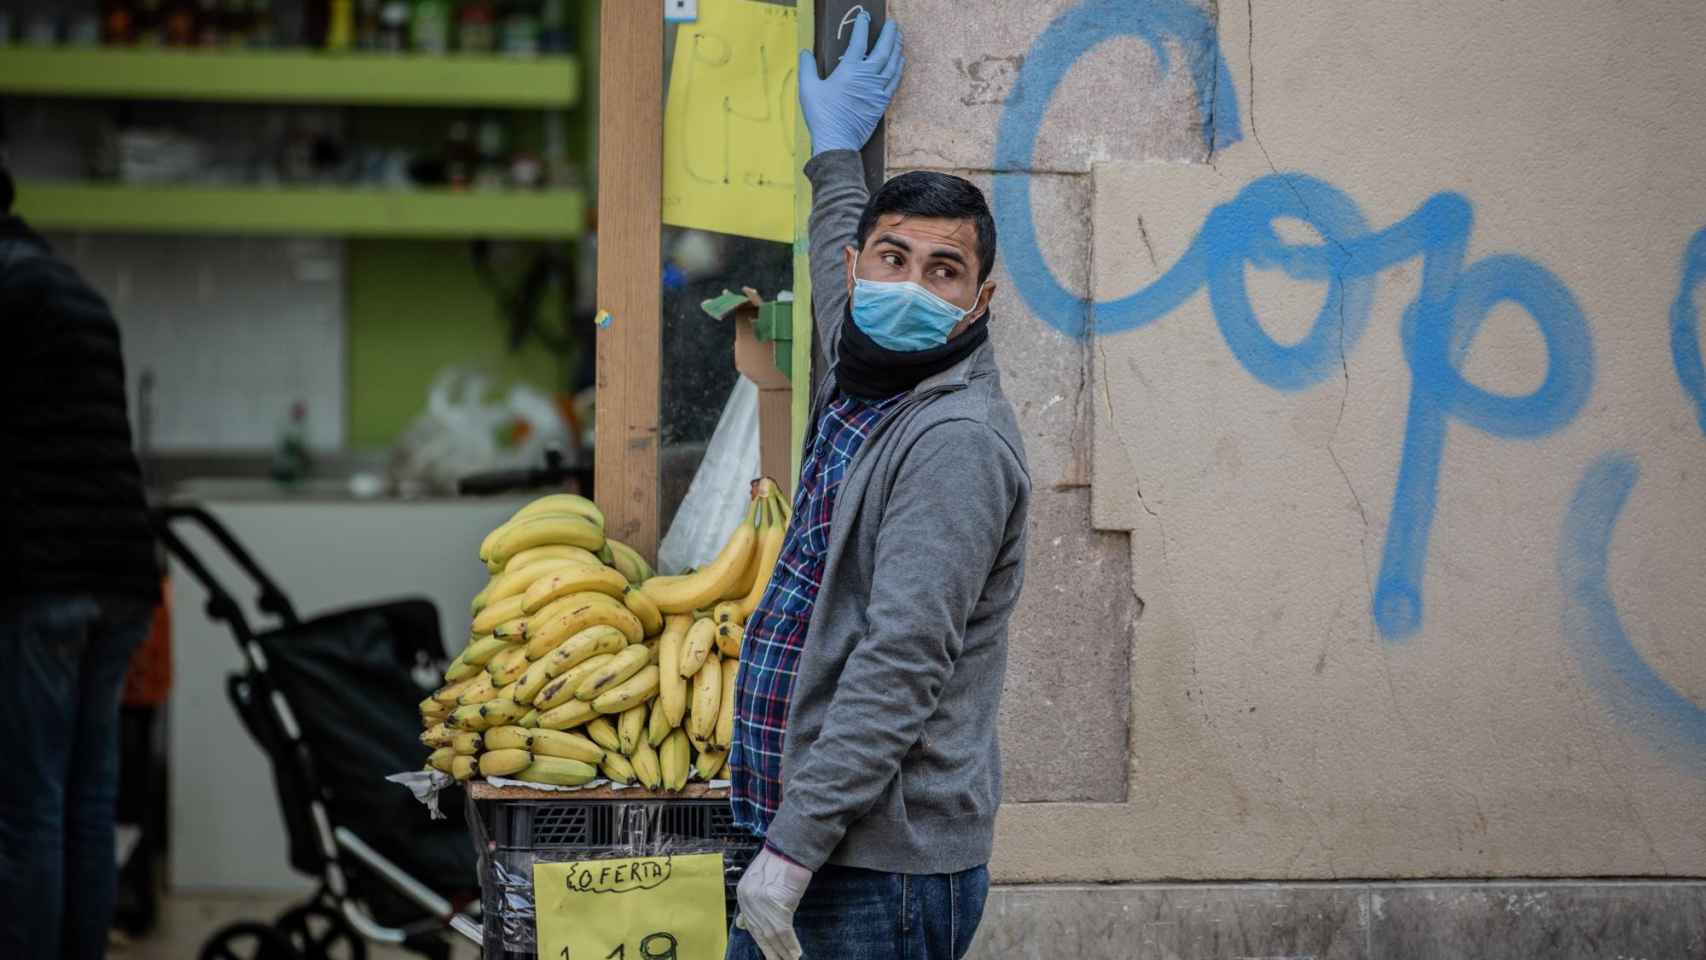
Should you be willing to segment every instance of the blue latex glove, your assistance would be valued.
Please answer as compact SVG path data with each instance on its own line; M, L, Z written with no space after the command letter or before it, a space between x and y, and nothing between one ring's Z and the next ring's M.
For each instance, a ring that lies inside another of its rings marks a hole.
M846 53L827 78L819 78L813 56L808 50L801 53L798 76L801 103L812 139L813 157L831 150L849 149L857 151L866 145L885 113L900 82L904 63L899 25L891 18L885 25L875 45L867 54L871 18L862 11L856 19Z

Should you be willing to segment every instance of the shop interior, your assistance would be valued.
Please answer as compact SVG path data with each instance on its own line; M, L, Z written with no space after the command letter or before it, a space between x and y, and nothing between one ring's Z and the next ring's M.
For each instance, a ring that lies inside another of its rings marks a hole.
M787 493L811 371L811 326L793 304L809 299L795 238L803 235L793 52L827 30L823 60L851 3L737 0L0 0L0 144L18 184L17 210L106 298L121 328L131 426L152 504L206 509L305 616L408 596L431 601L448 657L469 638L469 600L489 582L474 550L487 532L541 494L576 493L599 504L606 529L667 575L710 563L743 517L761 469ZM323 892L324 881L291 863L288 813L267 756L234 711L229 679L251 667L202 583L173 556L155 634L139 653L126 694L119 847L122 876L114 956L189 957L227 923L272 921ZM259 630L275 618L205 528L179 532ZM360 935L330 940L317 956L417 956ZM457 956L478 955L465 939L447 936Z

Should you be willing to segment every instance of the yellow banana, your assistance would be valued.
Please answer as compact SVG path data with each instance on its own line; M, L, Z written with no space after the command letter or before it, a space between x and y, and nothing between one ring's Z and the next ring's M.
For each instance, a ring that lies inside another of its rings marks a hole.
M532 728L537 726L540 715L540 712L536 709L531 709L521 719L517 721L516 725L526 728Z
M521 617L502 623L492 629L492 636L512 646L520 645L524 647L528 638L527 629L529 622L529 618Z
M687 682L680 669L682 649L692 622L686 615L671 615L668 620L664 634L659 639L659 665L660 676L659 703L663 706L667 727L673 728L681 726L687 711Z
M503 699L513 701L519 703L515 698L515 694L518 688L519 680L515 680L501 688L497 691L497 699ZM529 705L521 705L525 708Z
M629 582L637 586L652 576L651 566L638 551L624 543L607 537L607 545L612 555L612 566L624 575Z
M723 684L720 658L713 654L708 657L694 678L692 701L688 723L688 731L701 741L710 738L718 722Z
M434 748L450 746L456 731L441 722L426 728L420 736L420 741L423 745Z
M477 615L482 608L487 604L490 588L497 578L495 574L488 578L487 584L475 595L470 602L470 616Z
M509 645L505 640L488 636L483 636L470 641L469 645L455 658L445 672L445 679L453 683L473 678L482 671L485 664L500 651Z
M695 763L696 774L699 778L706 781L714 780L722 770L726 762L728 754L727 748L713 747L698 753Z
M585 568L586 564L577 564L573 561L564 559L539 559L532 563L518 567L513 563L501 574L496 577L486 591L486 601L482 606L489 606L512 596L524 594L537 581L566 567L579 566Z
M744 636L744 629L739 623L721 623L716 630L716 645L719 652L725 657L738 658L742 648Z
M576 760L595 765L602 762L606 752L589 738L565 731L536 730L531 732L530 750L538 756L550 756Z
M477 679L473 674L466 679L445 685L434 693L433 698L444 704L452 706L457 704L463 691Z
M695 755L711 750L714 746L709 737L699 737L689 730L687 732L688 739Z
M439 702L436 698L428 696L419 703L419 711L424 721L435 722L443 719L449 712L450 706Z
M743 520L715 560L704 568L690 575L674 577L655 577L646 581L641 588L664 613L685 613L707 606L719 600L736 586L750 562L750 556L756 545L756 533L753 522L759 502L755 500Z
M540 713L537 719L537 729L550 730L568 730L582 725L598 716L591 704L572 699L562 705Z
M545 559L570 561L590 565L602 565L596 554L582 548L558 544L548 544L524 550L511 557L504 568L505 572L521 569L530 564Z
M657 667L647 665L629 679L601 694L592 701L595 710L602 714L620 714L642 705L657 695L659 682L659 672Z
M524 646L512 646L500 652L486 665L487 673L493 684L501 687L517 681L530 665Z
M654 748L660 745L673 728L669 723L660 698L653 700L649 706L646 742Z
M617 752L607 752L600 768L605 777L614 783L624 785L631 784L635 778L635 771L629 759Z
M684 731L676 729L667 737L659 751L660 766L664 787L669 790L678 791L685 787L690 774L689 742Z
M661 769L657 750L649 743L642 742L635 753L630 759L636 777L647 789L656 790L662 785Z
M652 665L657 665L659 661L659 639L654 637L647 640L643 644L648 651L648 662Z
M487 750L510 749L530 749L533 732L518 725L506 725L491 727L483 733L483 747Z
M566 605L541 623L536 619L529 628L530 632L527 648L530 659L541 659L566 639L592 627L601 625L613 627L622 633L628 644L643 642L643 633L639 621L624 607L602 594L582 594L577 596L587 598Z
M631 757L637 749L638 745L645 740L647 723L650 711L647 703L641 703L622 713L617 722L620 749L623 754Z
M548 513L512 522L492 545L488 558L488 564L497 564L500 569L516 554L526 549L549 544L562 544L596 551L604 546L604 535L601 527L578 515Z
M740 625L744 623L744 619L741 615L739 604L731 600L726 600L715 605L712 612L712 617L719 625L732 624ZM747 590L742 590L743 597ZM748 580L748 590L750 587L750 580Z
M615 727L608 718L601 716L587 724L586 733L594 742L607 751L620 752L620 739Z
M491 548L502 535L506 532L511 523L507 521L493 529L484 537L478 549L478 558L491 569L490 554ZM491 571L495 573L503 568L499 565L498 570Z
M613 627L598 625L589 628L564 641L555 649L530 665L518 683L517 702L530 703L550 680L596 655L620 652L628 645L625 636Z
M507 725L512 725L528 712L528 708L510 699L499 698L480 705L479 709L485 727Z
M482 751L482 733L466 731L454 734L451 745L457 755L476 755Z
M455 708L445 720L446 726L462 731L482 731L491 725L482 718L480 713L481 707L485 704L470 704Z
M458 755L453 759L450 772L457 781L465 781L471 778L478 770L476 757Z
M641 623L645 636L650 637L658 635L663 630L663 615L654 602L643 591L630 586L623 595L625 605Z
M576 689L575 696L584 701L595 701L603 694L623 684L630 678L641 672L649 664L649 652L641 645L631 645L616 654L598 670L587 676Z
M453 762L457 755L452 747L447 745L434 750L429 756L427 762L428 766L444 772L449 773Z
M683 643L679 661L679 673L685 677L695 676L715 647L716 629L714 621L707 619L694 620Z
M592 765L566 758L537 756L527 768L515 774L512 778L529 782L565 786L578 786L598 778L598 769Z
M600 528L605 527L605 516L592 500L573 494L549 494L536 499L520 509L511 517L511 523L539 516L553 514L564 514L577 515L585 518Z
M524 616L523 595L513 595L503 600L487 604L473 619L471 631L475 634L489 634L499 625Z
M746 623L755 611L771 579L783 546L786 530L786 523L783 519L780 498L772 496L765 499L766 520L758 549L760 557L756 573L748 593L738 601L741 622Z
M616 658L614 654L601 654L589 658L546 684L534 698L534 707L543 710L553 709L573 699L581 684L599 672Z
M458 701L459 705L479 704L495 698L497 687L489 673L482 671L465 691Z
M523 611L528 614L536 613L550 603L565 596L594 592L620 599L629 588L626 580L619 572L606 567L566 563L531 583L523 594Z
M484 777L508 777L520 772L528 767L534 761L532 756L526 749L500 749L489 751L479 756L479 770Z
M722 666L722 689L718 717L711 738L712 742L720 747L727 748L731 746L734 726L734 714L739 662L725 661Z

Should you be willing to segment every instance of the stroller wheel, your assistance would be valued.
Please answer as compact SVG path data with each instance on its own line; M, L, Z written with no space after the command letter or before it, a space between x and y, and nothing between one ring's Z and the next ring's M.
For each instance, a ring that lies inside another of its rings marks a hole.
M312 903L291 909L278 918L276 928L288 941L302 960L367 960L367 943L349 924L342 913L324 904Z
M199 960L300 960L301 956L291 945L290 941L272 927L261 923L243 922L224 927L205 942L199 954Z

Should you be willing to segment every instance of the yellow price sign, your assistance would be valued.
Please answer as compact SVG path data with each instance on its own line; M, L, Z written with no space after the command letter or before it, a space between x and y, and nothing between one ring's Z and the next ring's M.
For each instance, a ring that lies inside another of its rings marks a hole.
M722 854L704 854L534 864L538 960L721 960L725 956L727 931Z

